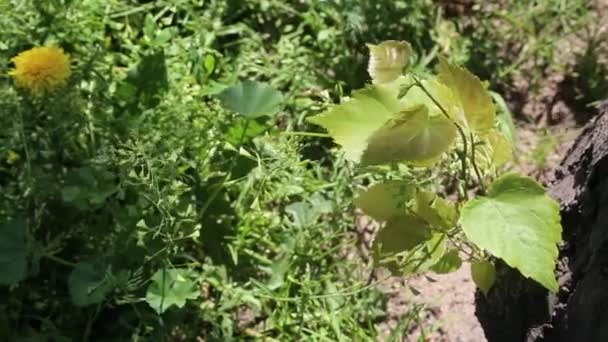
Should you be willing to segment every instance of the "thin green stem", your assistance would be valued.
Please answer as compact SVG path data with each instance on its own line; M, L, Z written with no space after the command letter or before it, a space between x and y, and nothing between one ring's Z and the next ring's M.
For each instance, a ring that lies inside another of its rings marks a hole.
M472 152L471 153L471 162L473 166L473 168L477 176L479 185L484 193L484 195L486 191L481 174L481 173L476 163L475 152L475 148L476 144L475 143L473 134L471 132L470 136L471 140L471 148Z
M54 255L48 254L47 254L43 256L48 259L68 267L75 267L76 265L75 263L68 261Z
M245 137L251 121L250 119L247 119L237 145L236 148L236 154L231 160L229 167L221 181L216 187L203 206L199 215L200 218L203 218L205 213L216 198L219 194L222 189L231 176L233 170L236 165L241 147L242 147Z
M331 137L331 135L326 133L306 132L298 132L300 131L292 132L286 131L280 133L281 135L296 136L301 136L318 137L327 138Z
M463 148L462 153L459 153L459 157L461 162L461 176L464 187L463 196L465 200L468 200L468 194L467 187L468 181L467 162L468 146L467 139L466 135L462 126L452 119L445 108L435 98L426 88L418 78L414 75L411 76L416 84L431 100L440 110L444 116L452 122L456 127L461 139L463 144Z

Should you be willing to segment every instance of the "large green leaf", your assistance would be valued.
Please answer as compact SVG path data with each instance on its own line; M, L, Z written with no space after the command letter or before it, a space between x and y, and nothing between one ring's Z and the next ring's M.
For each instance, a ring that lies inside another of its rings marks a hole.
M246 80L238 83L231 87L226 89L218 96L222 103L225 107L248 118L255 118L263 116L271 116L277 113L283 100L282 94L268 85L259 82Z
M171 269L169 270L161 269L152 276L150 285L148 287L146 295L146 302L159 314L164 312L170 307L174 305L179 308L183 307L188 299L195 299L199 297L200 293L196 280L197 276L195 272L188 269Z
M456 136L456 128L452 122L442 115L429 116L428 107L420 106L409 110L400 112L398 116L390 120L371 135L368 141L368 146L363 155L361 162L365 165L385 164L398 161L421 162L436 159L451 146Z
M431 270L439 274L444 274L453 272L459 269L462 265L462 261L458 254L458 250L451 250L442 256L440 260L436 264L431 267Z
M543 187L530 178L514 174L508 174L495 181L486 197L481 197L466 203L461 212L460 222L467 237L479 247L486 250L493 255L504 260L508 264L517 269L525 276L533 279L552 291L557 291L558 287L554 274L555 262L558 255L557 244L561 238L560 212L558 203L547 196Z
M451 89L455 96L459 101L467 123L468 128L479 133L484 133L493 128L495 123L496 109L491 97L484 87L479 78L465 69L451 64L445 59L440 57L438 80Z
M366 214L378 221L387 221L393 217L405 214L405 205L414 195L414 188L406 182L394 181L374 185L367 190L360 193L354 200L354 204Z
M22 219L14 219L0 224L0 285L14 285L25 278L27 269L27 259L28 253L26 241L26 222Z
M399 90L397 83L387 85L374 85L354 92L352 98L334 107L328 111L308 119L312 123L319 125L325 128L333 138L337 144L341 145L348 159L358 162L368 145L368 140L376 130L380 129L391 117L399 111L399 103L397 99Z
M410 57L412 53L412 49L409 43L402 41L389 40L376 45L368 44L370 55L368 67L368 72L374 83L385 83L394 81L400 76L404 68L408 66Z

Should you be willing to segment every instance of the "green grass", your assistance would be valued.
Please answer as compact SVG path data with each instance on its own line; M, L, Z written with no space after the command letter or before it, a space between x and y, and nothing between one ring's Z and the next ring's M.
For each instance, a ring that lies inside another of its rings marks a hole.
M423 72L434 66L436 54L444 53L473 68L497 88L508 85L508 76L521 69L521 57L506 58L496 53L499 41L522 43L522 37L540 37L520 49L543 63L552 63L551 49L565 27L571 27L584 7L562 7L553 0L537 1L542 17L517 15L530 10L523 5L506 7L498 17L500 31L492 29L483 10L478 15L482 25L473 27L461 17L445 18L439 5L429 0L403 1L359 1L159 0L154 2L82 0L20 1L0 0L0 177L0 226L15 218L24 240L1 234L0 239L26 247L27 270L20 281L0 287L0 340L30 339L43 341L190 340L230 341L243 339L344 341L377 339L376 324L384 318L387 297L369 282L359 259L348 260L345 253L358 247L352 199L359 186L371 182L372 176L332 153L329 139L293 133L314 130L303 120L368 82L366 43L407 38L418 52L415 68ZM7 73L13 67L9 59L32 46L53 44L63 47L73 60L73 74L69 86L55 94L36 99L16 88ZM213 94L227 86L244 79L263 81L284 93L282 109L276 117L255 119L244 135L244 119L223 107ZM174 269L192 271L192 279L184 279L190 297L182 308L170 307L160 315L145 301L154 273ZM101 299L85 306L73 297L77 291L101 294ZM384 178L408 178L401 168L385 172ZM0 250L0 263L15 259L16 251ZM415 307L401 326L404 331L417 313ZM556 22L550 29L540 30L543 24Z

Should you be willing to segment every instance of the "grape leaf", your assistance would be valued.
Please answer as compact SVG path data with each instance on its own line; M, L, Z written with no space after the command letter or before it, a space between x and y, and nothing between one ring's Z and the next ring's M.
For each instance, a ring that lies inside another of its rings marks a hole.
M325 127L337 144L341 145L347 158L354 161L359 161L368 144L367 140L373 133L384 125L393 115L399 111L399 104L397 97L399 89L397 84L387 85L374 85L353 93L353 98L344 102L321 114L308 119L309 122Z
M477 76L474 75L465 69L451 64L444 58L440 57L439 60L438 77L440 81L452 90L460 104L467 122L467 127L472 130L478 133L484 133L493 128L495 123L496 109L492 99Z
M439 274L443 274L450 273L459 269L462 265L462 261L458 254L458 250L451 250L442 256L440 260L436 264L431 267L431 270Z
M473 280L477 287L481 290L483 294L487 296L488 292L492 287L495 282L496 278L496 272L493 264L488 261L485 260L471 263L471 275Z
M389 182L376 184L367 190L360 193L354 201L355 206L361 209L367 215L373 218L377 221L386 221L393 217L405 214L405 204L414 196L414 189L408 183L396 181Z
M368 146L361 159L362 165L375 165L401 161L422 162L438 158L442 154L451 146L456 136L456 128L450 120L441 115L430 116L427 107L420 106L410 110L400 112L398 116L388 122L372 134L367 142Z
M26 223L24 219L14 219L0 224L0 270L0 285L15 285L26 277L27 269L27 260L28 252L26 240Z
M198 274L188 269L172 269L168 270L162 269L156 272L152 277L146 293L146 302L159 314L164 312L170 307L174 305L179 308L183 307L188 299L195 299L199 297L200 291L197 286L196 278Z
M254 81L246 80L226 89L221 93L218 96L222 103L225 107L248 118L255 118L263 116L271 116L277 113L283 100L283 95L278 91L266 84Z
M370 55L368 67L368 72L374 83L387 83L396 80L401 74L403 69L408 66L410 57L412 53L412 49L409 43L402 41L389 40L376 45L368 44Z
M486 250L493 255L504 260L507 264L517 269L525 276L533 279L552 291L557 291L558 287L554 274L555 262L558 255L557 243L561 240L561 231L559 206L554 200L547 196L543 187L530 178L514 174L507 174L494 182L486 197L481 197L468 202L461 211L460 223L468 239L481 248Z

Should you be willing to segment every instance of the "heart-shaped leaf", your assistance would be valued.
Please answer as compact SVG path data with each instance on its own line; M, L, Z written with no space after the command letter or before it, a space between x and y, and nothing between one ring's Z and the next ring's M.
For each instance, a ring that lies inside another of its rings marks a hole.
M368 44L370 55L368 67L368 72L374 83L387 83L396 80L401 74L404 68L408 66L410 57L412 53L412 49L409 43L402 41L389 40L376 45Z
M557 244L561 239L560 211L557 202L547 196L543 187L530 178L514 174L508 174L498 179L491 187L486 197L481 197L468 202L461 211L460 223L467 237L479 247L502 259L511 266L519 270L524 276L532 278L550 290L555 292L559 289L553 272L558 254Z
M158 314L162 313L172 306L175 306L179 308L183 307L188 299L195 299L199 297L200 293L196 282L197 274L189 269L161 269L152 276L150 285L148 287L146 295L146 301Z

